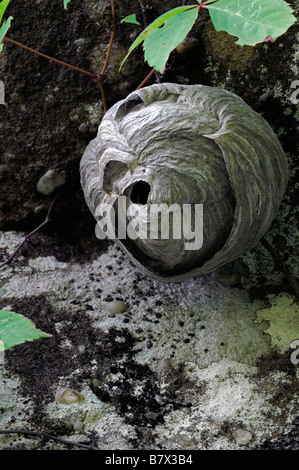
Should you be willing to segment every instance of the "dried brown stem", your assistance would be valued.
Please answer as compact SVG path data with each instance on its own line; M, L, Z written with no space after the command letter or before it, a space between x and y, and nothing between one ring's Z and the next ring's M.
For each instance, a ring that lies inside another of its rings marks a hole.
M85 70L69 64L63 61L54 58L42 53L23 44L7 37L2 38L4 41L12 43L19 46L20 47L33 53L49 60L54 62L72 69L78 71L95 79L98 80L98 77L94 74Z
M147 82L155 73L155 69L153 68L151 71L140 84L136 89L137 90L142 88Z

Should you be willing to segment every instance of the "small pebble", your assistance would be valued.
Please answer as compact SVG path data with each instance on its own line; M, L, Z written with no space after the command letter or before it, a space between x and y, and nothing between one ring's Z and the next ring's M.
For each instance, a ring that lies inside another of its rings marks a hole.
M87 127L86 123L81 123L78 129L80 133L86 133L88 130L88 125Z
M34 207L34 214L38 215L39 214L43 212L46 212L47 210L47 206L45 204L41 204Z
M157 369L159 373L164 372L171 369L172 362L170 358L163 358L158 364L158 365Z
M129 35L131 41L133 41L138 35L139 34L135 31L131 33L130 36Z
M39 257L31 259L30 258L28 262L29 266L41 272L52 271L56 270L57 269L66 269L68 266L68 264L63 262L59 262L55 257L51 256L46 256L48 257Z
M175 50L179 54L184 54L190 51L199 45L199 40L195 38L186 38L180 43L179 43Z
M130 90L131 85L130 82L126 81L120 83L119 88L120 92L124 95L126 94L127 95L129 90Z
M268 90L262 94L259 98L258 101L259 103L267 101L268 99L272 97L274 93L273 90Z
M32 208L34 205L34 201L31 199L30 199L24 203L23 206L25 208Z
M76 421L73 426L74 431L80 433L84 431L84 422L80 421Z
M240 282L241 278L239 274L237 273L224 273L222 274L221 274L216 277L216 281L220 284L224 286L232 286L230 287L237 286Z
M281 251L285 250L285 249L287 245L287 241L285 237L281 235L276 235L273 240L273 242L277 251Z
M68 388L62 388L58 390L57 391L55 395L55 399L58 403L65 404L71 404L77 402L83 401L84 400L84 396L78 392L72 389Z
M247 445L250 441L252 438L252 434L248 431L244 429L240 428L238 428L234 430L233 435L234 438L236 443L239 445Z
M44 195L48 195L52 194L55 190L57 188L63 185L66 181L66 175L63 173L58 173L54 170L50 169L40 178L37 184L36 188L38 192Z
M99 387L101 384L100 380L98 379L93 379L92 384L94 387Z
M124 302L115 300L115 301L110 302L108 305L108 311L111 313L123 313L127 308L126 304Z

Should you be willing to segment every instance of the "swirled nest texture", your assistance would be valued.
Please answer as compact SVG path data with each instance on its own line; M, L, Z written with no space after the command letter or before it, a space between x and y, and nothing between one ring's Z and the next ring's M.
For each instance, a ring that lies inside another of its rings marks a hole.
M287 185L288 175L287 160L277 137L267 122L239 97L227 90L200 85L189 86L167 83L150 86L134 92L125 99L115 104L105 115L99 127L97 136L86 149L81 162L81 182L87 204L94 216L99 221L96 211L100 204L111 204L117 216L120 210L117 203L120 196L126 196L126 220L129 225L132 220L145 224L150 222L150 206L165 204L169 207L173 204L192 207L191 217L193 230L198 230L195 207L203 204L202 245L197 249L186 249L185 237L177 238L172 227L168 238L132 237L121 238L116 236L116 242L144 273L160 280L177 281L206 274L233 260L254 247L269 228L276 215ZM185 220L182 216L181 223L183 232Z

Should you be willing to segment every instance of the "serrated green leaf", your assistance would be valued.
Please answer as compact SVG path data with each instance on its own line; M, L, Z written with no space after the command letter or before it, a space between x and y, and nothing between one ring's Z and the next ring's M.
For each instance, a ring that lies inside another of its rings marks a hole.
M129 23L139 25L141 24L137 21L136 16L136 14L132 14L127 16L121 20L121 23Z
M124 63L135 48L144 41L149 32L154 29L159 28L165 24L166 20L182 12L192 9L196 9L198 13L197 5L191 5L185 6L178 7L169 11L165 13L159 17L142 31L132 44L129 49L127 54L121 64L120 69L121 69Z
M236 43L242 46L247 45L253 46L263 41L268 37L275 39L284 33L296 20L289 5L283 0L221 0L217 2L207 6L216 31L224 30L230 34L239 38Z
M191 29L198 15L198 8L194 8L183 12L181 12L167 19L163 27L161 28L152 29L147 35L143 44L145 59L151 67L160 72L161 72L165 66L171 52L186 36Z
M0 4L0 23L1 23L4 13L7 7L10 2L10 0L3 0Z
M36 328L33 322L27 318L19 314L13 312L5 311L0 311L0 339L4 346L4 351L18 344L23 343L27 341L33 341L34 339L50 337L51 335L47 334Z
M68 4L71 0L64 0L64 8L66 9Z

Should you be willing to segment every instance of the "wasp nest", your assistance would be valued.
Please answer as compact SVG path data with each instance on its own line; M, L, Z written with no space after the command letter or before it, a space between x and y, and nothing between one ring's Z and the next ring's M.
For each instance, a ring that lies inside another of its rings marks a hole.
M115 229L115 241L144 273L160 280L177 281L206 274L235 259L255 246L268 229L276 214L287 185L288 174L287 159L276 136L267 122L240 98L226 90L199 85L189 86L166 83L150 86L132 93L124 100L117 103L106 113L99 127L97 136L86 149L81 162L81 181L87 205L99 223L106 217L106 227L101 226L103 233L110 221ZM98 211L99 207L110 207L114 210Z

